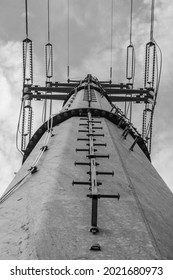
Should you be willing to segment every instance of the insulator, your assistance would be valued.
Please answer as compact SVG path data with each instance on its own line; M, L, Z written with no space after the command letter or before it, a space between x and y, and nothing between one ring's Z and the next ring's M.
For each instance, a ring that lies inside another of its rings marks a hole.
M23 111L22 128L22 133L21 146L21 150L24 151L25 151L26 147L26 143L27 145L30 139L31 139L32 133L33 114L31 103L30 99L29 101L25 102L23 106Z
M146 129L147 115L147 106L148 106L146 103L145 108L143 112L143 117L142 132L142 138L145 139L146 135Z
M27 127L28 135L28 140L30 140L32 135L32 127L33 115L32 108L29 104L27 108L28 108L28 123Z
M44 100L43 105L42 118L42 119L43 124L46 120L47 114L47 100Z
M148 149L150 154L151 154L151 150L152 138L153 124L153 109L151 112L150 125L150 137L149 141L150 139L149 144L149 149Z
M23 78L24 84L30 83L28 84L33 84L33 52L32 41L30 39L26 38L27 39L23 40Z
M22 122L22 126L21 141L21 150L24 151L25 151L26 147L26 137L24 133L25 129L25 115L24 104L23 106L23 111Z
M154 42L150 42L146 44L145 61L145 70L144 83L144 87L147 88L147 87L154 88L155 79L155 75L156 57L156 46Z
M48 78L52 78L53 76L53 48L52 44L49 43L45 45L45 57L46 73L46 77Z
M134 78L134 49L133 45L130 44L127 48L127 53L126 68L126 79L130 80Z

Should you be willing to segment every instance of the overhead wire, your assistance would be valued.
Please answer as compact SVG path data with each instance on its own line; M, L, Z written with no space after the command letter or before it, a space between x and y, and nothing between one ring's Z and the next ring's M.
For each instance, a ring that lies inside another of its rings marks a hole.
M154 27L154 14L155 0L152 0L151 11L151 20L150 35L150 41L153 42L154 38L153 39Z
M48 0L47 4L48 14L48 42L50 42L50 5L49 0Z
M131 4L130 15L130 44L132 44L132 21L133 7L133 0L131 0Z
M67 80L69 83L70 75L70 68L69 63L70 65L70 37L69 39L70 35L70 5L69 0L67 0Z
M26 38L28 38L28 9L27 0L25 0L25 12L26 26Z
M113 65L112 67L113 61L113 26L114 10L114 0L111 0L111 31L110 46L110 82L112 82L113 72Z

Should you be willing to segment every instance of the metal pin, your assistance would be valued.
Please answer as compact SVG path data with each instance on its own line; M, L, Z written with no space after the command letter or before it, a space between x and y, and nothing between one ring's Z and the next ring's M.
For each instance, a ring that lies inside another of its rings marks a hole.
M79 185L91 185L91 182L87 181L72 181L72 185L76 185L74 184Z
M104 172L96 171L96 175L110 175L114 176L114 171L110 172Z

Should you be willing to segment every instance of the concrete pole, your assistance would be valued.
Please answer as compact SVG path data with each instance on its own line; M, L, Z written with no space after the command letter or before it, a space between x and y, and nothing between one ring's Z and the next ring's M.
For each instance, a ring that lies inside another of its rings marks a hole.
M173 259L173 224L172 220L173 208L173 195L154 168L147 156L144 143L140 144L131 130L125 125L125 119L116 112L112 111L112 107L107 98L101 94L99 85L98 90L90 90L90 86L95 80L91 76L86 82L86 90L75 91L65 104L61 112L54 117L52 137L46 138L48 134L45 123L35 134L26 153L24 163L5 193L11 190L28 172L41 150L44 151L36 164L37 172L32 172L20 183L14 189L0 204L0 259L54 259L58 260L71 259ZM116 199L119 194L121 199Z

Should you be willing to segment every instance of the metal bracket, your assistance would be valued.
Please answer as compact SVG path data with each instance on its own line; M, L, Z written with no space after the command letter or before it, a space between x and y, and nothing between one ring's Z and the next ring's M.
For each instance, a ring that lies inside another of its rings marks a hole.
M139 136L136 137L134 142L130 148L131 151L133 151L134 146L135 146L139 139Z

